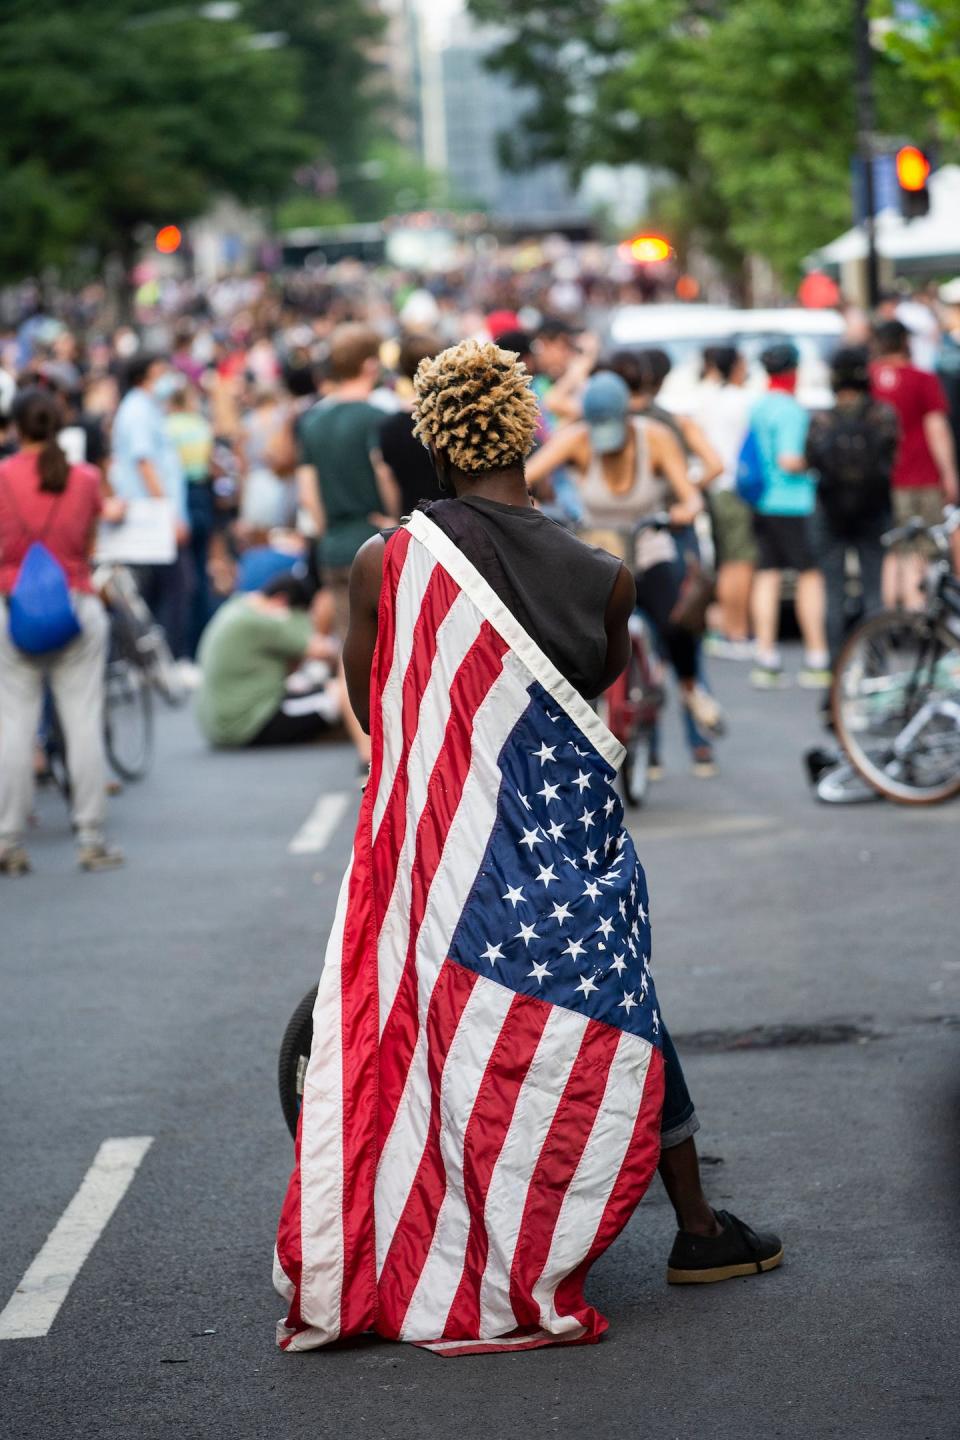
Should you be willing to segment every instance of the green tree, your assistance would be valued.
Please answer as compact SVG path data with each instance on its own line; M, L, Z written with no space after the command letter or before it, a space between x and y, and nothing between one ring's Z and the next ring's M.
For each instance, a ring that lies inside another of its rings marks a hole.
M687 217L686 229L732 270L748 251L763 255L788 279L794 275L801 257L851 221L850 160L856 146L853 89L853 0L640 0L582 3L577 0L467 0L477 18L505 25L509 35L494 59L535 97L521 143L508 144L508 156L516 163L545 156L565 159L576 174L593 162L645 164L673 179L673 203ZM877 64L883 127L917 114L917 89L882 57Z
M886 44L888 55L899 62L921 88L926 102L934 112L944 135L955 140L960 136L960 9L955 0L923 0L923 20L911 25L894 27L888 34ZM893 13L891 3L885 3L878 7L885 16Z
M7 280L64 262L78 246L131 256L138 227L183 220L201 212L217 193L230 193L247 202L267 201L285 189L293 166L304 157L297 59L289 49L259 49L244 19L214 22L198 4L148 10L136 0L52 0L40 7L29 0L5 0L0 17L0 110L5 118L0 133L0 278Z

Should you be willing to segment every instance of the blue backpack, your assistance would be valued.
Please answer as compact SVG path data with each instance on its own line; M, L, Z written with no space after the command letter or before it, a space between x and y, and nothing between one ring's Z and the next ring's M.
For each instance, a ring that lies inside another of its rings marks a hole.
M766 469L756 432L751 428L746 435L737 461L736 491L740 498L752 508L757 507L767 486Z
M13 644L28 655L41 655L61 648L81 634L81 627L74 610L64 568L43 542L59 504L59 496L52 508L42 536L32 541L22 561L13 587L8 598L8 631ZM29 535L21 517L16 514L22 528ZM15 513L11 496L7 496Z

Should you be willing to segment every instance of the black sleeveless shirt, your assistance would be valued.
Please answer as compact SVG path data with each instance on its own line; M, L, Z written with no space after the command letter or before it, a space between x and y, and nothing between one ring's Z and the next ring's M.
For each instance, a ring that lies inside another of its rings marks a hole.
M474 495L423 503L419 508L456 543L515 617L574 688L588 699L600 694L607 649L604 615L620 568L620 561L601 549L588 545L534 508L506 505Z

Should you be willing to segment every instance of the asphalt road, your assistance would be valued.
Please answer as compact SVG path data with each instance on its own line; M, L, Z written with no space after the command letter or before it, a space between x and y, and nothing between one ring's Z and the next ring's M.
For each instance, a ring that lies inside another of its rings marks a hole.
M781 1230L788 1258L780 1272L712 1287L668 1290L664 1274L673 1220L657 1182L621 1239L595 1268L588 1293L612 1323L600 1346L446 1362L418 1350L367 1340L327 1352L284 1357L272 1345L281 1305L269 1283L273 1233L292 1153L275 1096L275 1057L286 1017L317 974L353 816L352 762L342 746L272 754L209 755L186 714L164 714L154 774L113 802L113 834L130 855L125 872L87 877L74 872L64 813L55 796L41 795L32 846L37 873L0 888L0 1309L6 1305L108 1137L154 1138L45 1338L0 1340L0 1433L13 1440L107 1437L344 1437L623 1437L858 1437L952 1437L959 1435L956 1332L960 1113L960 948L957 943L960 805L916 813L880 804L830 810L811 802L798 753L818 738L812 698L799 692L752 695L740 667L715 666L717 685L734 719L716 781L688 776L670 715L669 773L633 826L651 886L658 991L698 1103L710 1196L748 1220ZM288 847L321 796L348 794L326 848L291 855Z

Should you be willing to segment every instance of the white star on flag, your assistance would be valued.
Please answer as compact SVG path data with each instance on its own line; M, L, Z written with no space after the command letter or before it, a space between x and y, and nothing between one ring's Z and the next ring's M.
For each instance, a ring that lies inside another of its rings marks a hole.
M586 947L578 940L571 939L562 953L570 956L571 959L576 960L582 954L586 954Z
M586 885L583 894L594 900L599 899L601 892L599 887L594 881L590 880Z
M538 795L543 796L546 804L550 803L558 798L559 784L553 785L545 782L544 786L540 791L536 792Z
M550 977L552 973L549 969L546 963L543 963L534 961L532 970L528 974L528 978L535 978L540 983L542 983L544 976Z
M480 957L490 962L491 966L495 966L496 962L504 958L503 952L500 945L494 945L489 941L487 947Z
M524 806L528 811L532 808L529 801L527 797L518 790L517 793L519 798Z
M624 992L623 998L619 1004L618 1008L624 1008L628 1016L631 1009L636 1007L638 1003L635 997L635 992Z
M590 812L585 808L581 815L578 818L579 822L583 825L585 829L589 829L593 825L595 812Z
M616 806L615 798L611 795L608 799L604 806L605 815L608 817L612 814ZM610 840L612 844L614 839L611 835Z
M612 964L612 968L616 970L618 974L622 973L627 967L624 955L621 953L615 955Z
M572 783L577 787L581 794L585 788L589 788L590 782L590 778L588 774L582 771L578 771L576 778Z
M651 1015L654 1032L655 1034L659 1033L660 1027L660 1021L658 1013L656 1009L654 1009Z
M554 918L561 925L571 918L571 911L566 903L562 904L555 902L550 918Z
M533 756L543 764L552 762L556 764L555 747L548 747L544 741L539 751L532 752Z
M641 902L638 908L640 919L643 923L646 923L648 918L648 913Z
M564 837L564 827L553 821L547 828L547 832L553 841L557 842Z
M597 986L591 977L584 975L579 984L575 987L578 991L582 992L585 998L588 997L591 992L596 990Z
M524 945L528 947L531 939L539 939L537 933L532 925L526 925L521 922L520 931L512 938L524 940Z
M511 903L512 903L514 910L519 903L527 903L521 888L508 887L508 892L500 898Z
M605 939L609 937L613 930L613 921L606 917L602 917L599 923L599 932Z
M546 867L541 866L538 874L535 878L543 884L546 890L549 886L549 884L558 880L558 878L554 871L553 865Z
M525 830L522 838L519 844L526 844L532 852L534 844L541 844L546 843L539 837L539 826L531 830Z
M589 870L597 863L597 852L592 849L588 849L584 854L583 858L583 862Z

